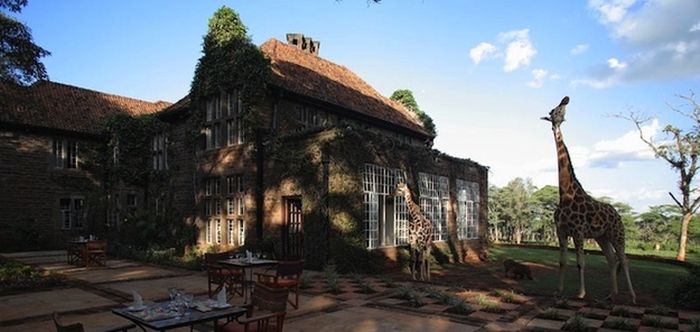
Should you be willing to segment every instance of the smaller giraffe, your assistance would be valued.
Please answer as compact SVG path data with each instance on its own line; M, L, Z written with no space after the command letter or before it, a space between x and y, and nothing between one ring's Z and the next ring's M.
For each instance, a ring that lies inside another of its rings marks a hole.
M426 281L430 281L430 263L433 233L433 229L431 221L426 218L424 214L420 211L420 207L413 201L411 192L405 182L400 182L397 184L396 195L403 195L405 199L409 213L409 219L408 223L409 233L409 247L411 259L411 273L414 280L416 279L416 271L419 267L419 272L420 280Z

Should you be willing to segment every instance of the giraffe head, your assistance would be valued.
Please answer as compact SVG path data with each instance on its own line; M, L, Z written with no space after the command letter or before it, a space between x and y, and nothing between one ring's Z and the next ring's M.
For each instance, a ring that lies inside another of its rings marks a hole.
M411 194L410 193L410 190L407 185L404 181L399 181L396 186L395 196L403 196L407 193Z
M544 120L548 121L552 123L552 129L557 129L565 119L566 107L569 102L569 97L565 96L561 101L559 105L550 111L549 116L540 118Z

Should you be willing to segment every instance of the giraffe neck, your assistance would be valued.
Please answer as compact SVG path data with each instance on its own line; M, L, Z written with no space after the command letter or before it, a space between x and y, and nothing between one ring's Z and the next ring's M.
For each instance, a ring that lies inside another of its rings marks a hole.
M585 194L585 191L577 179L575 175L573 167L568 150L564 142L561 130L557 127L554 131L554 135L556 144L558 160L559 189L560 201L573 200L576 195Z
M409 223L415 223L419 221L421 213L419 208L417 204L414 203L411 193L406 190L404 193L404 197L406 202L410 217L409 219Z

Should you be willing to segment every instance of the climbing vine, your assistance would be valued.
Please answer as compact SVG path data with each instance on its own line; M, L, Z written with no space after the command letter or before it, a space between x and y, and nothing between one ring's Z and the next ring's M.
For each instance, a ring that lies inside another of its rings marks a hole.
M202 114L207 100L225 91L237 90L243 103L242 118L245 128L259 128L262 123L261 113L255 111L256 106L262 105L271 76L270 62L251 40L247 33L247 29L241 21L237 13L230 8L223 6L209 19L209 30L203 41L203 56L198 60L190 92L191 104L194 114L194 130L201 128Z
M106 161L103 166L107 172L107 187L114 184L118 181L123 181L128 184L142 186L152 180L157 176L162 177L161 171L153 171L151 164L152 139L156 134L165 130L166 124L152 115L135 117L125 114L118 114L109 119L105 125L110 139L107 145Z

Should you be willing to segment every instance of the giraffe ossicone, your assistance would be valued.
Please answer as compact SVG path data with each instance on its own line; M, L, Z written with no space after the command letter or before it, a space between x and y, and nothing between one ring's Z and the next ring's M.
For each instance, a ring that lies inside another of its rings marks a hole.
M583 246L585 239L595 239L607 260L612 284L611 292L609 298L613 300L618 293L617 278L617 267L621 265L633 304L636 303L636 296L632 284L627 259L625 253L625 231L619 214L612 205L597 200L587 194L576 177L572 163L559 126L564 120L566 108L569 102L569 97L564 97L558 106L549 112L549 116L540 118L551 122L557 150L558 164L559 191L560 201L554 215L560 251L558 295L563 295L564 272L567 262L568 237L572 238L575 246L580 284L578 297L583 298L586 293L584 272L585 268L585 263Z

